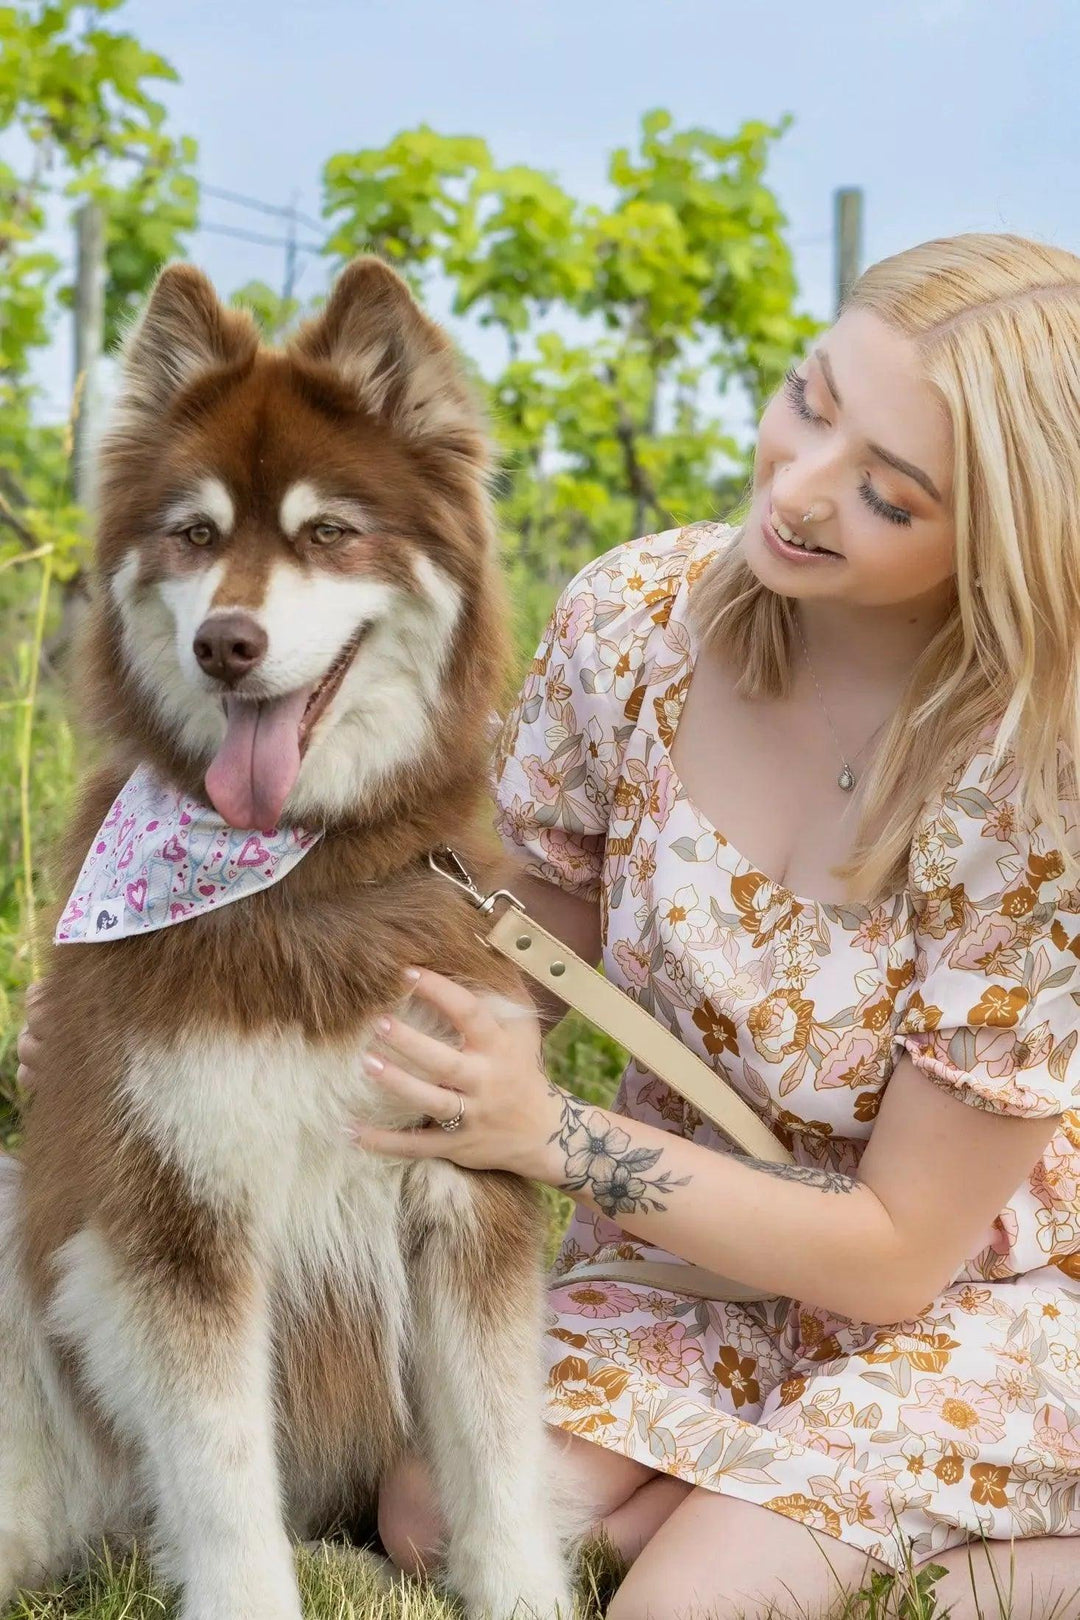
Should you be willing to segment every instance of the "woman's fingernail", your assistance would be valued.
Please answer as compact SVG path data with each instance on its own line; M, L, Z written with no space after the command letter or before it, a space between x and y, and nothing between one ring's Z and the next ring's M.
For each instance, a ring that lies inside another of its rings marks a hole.
M406 981L412 983L416 983L420 977L420 970L411 967L404 969L403 976Z
M381 1017L376 1022L376 1027L381 1034L389 1034L392 1027L391 1021L389 1017Z
M378 1074L384 1071L385 1065L383 1061L373 1054L366 1054L364 1058L365 1066L373 1073Z

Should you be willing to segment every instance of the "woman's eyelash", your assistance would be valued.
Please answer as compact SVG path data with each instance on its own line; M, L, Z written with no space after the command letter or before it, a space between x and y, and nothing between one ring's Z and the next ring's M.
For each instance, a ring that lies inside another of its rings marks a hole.
M808 422L819 422L823 420L810 409L805 398L807 383L806 379L801 376L792 368L785 377L785 391L791 404L799 415Z
M910 526L912 521L911 513L882 500L867 479L859 485L859 493L866 504L875 514L890 522L900 526ZM787 373L784 386L789 401L802 419L811 423L820 423L826 420L812 411L806 401L807 380L792 369Z
M911 513L883 501L866 479L859 485L859 493L869 508L884 519L900 526L910 526L912 521Z

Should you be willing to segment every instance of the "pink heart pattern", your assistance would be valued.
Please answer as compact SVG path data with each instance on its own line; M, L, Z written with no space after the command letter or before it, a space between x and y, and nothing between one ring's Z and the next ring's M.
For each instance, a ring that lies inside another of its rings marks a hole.
M261 832L228 826L213 808L181 793L141 765L123 787L95 837L56 930L56 943L92 943L117 939L197 918L209 910L248 896L283 879L321 837L321 830L287 827Z

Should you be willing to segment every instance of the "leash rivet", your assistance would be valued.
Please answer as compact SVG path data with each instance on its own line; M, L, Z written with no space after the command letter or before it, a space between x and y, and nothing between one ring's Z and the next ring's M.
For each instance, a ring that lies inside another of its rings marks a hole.
M554 976L561 976L565 971L565 963L561 961L556 961L550 965L550 973Z
M532 941L532 937L526 934L522 934L516 940L516 945L519 950L524 950L530 948Z

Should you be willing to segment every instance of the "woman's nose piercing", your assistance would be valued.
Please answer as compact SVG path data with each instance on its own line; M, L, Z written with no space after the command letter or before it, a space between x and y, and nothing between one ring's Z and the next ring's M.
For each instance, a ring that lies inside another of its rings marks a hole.
M802 521L804 523L810 523L814 521L814 517L816 506L812 504L808 511L803 514Z

